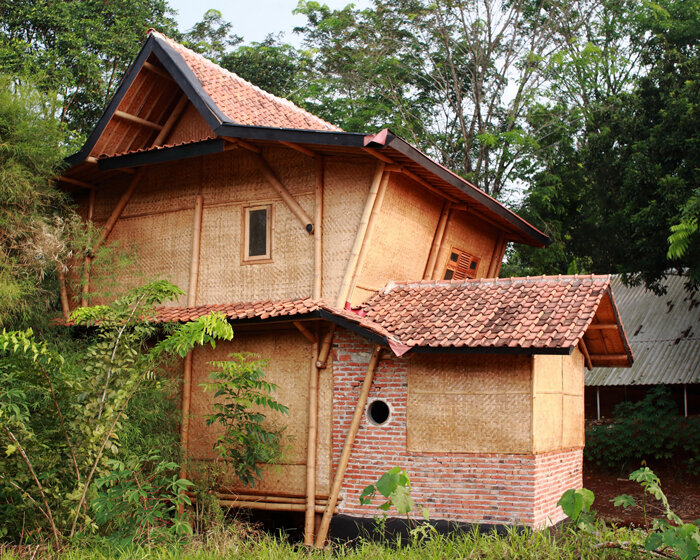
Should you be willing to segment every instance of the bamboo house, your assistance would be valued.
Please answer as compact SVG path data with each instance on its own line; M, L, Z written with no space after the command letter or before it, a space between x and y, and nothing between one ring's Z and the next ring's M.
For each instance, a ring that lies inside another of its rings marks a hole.
M72 157L59 185L72 191L86 218L101 228L100 244L119 242L137 246L141 269L149 276L167 278L187 292L180 300L159 310L160 320L186 322L216 309L226 314L236 333L233 341L187 355L183 367L181 444L190 459L212 461L215 435L204 423L213 398L200 387L209 374L208 362L225 358L231 352L252 351L268 361L267 378L279 386L277 400L289 407L288 428L294 442L282 465L267 469L259 486L245 487L233 479L217 493L225 505L303 513L306 543L324 544L333 513L372 518L376 508L359 504L360 491L397 464L411 474L413 498L428 506L432 519L542 527L565 518L556 503L564 490L581 486L584 437L584 370L599 366L629 367L632 356L606 276L567 276L497 279L507 243L546 247L549 238L526 221L389 130L367 135L344 131L288 102L265 92L153 30L82 150ZM125 287L141 282L137 273L120 278Z

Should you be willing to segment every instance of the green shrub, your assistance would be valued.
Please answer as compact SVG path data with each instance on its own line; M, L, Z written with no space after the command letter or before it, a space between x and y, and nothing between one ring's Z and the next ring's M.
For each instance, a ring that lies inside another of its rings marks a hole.
M670 391L665 386L658 386L651 390L641 401L621 403L615 407L615 421L609 424L593 426L586 431L585 459L605 468L621 471L632 464L645 460L649 462L658 461L684 461L685 465L691 473L700 473L700 464L697 459L700 454L700 418L684 418L678 414L677 406L670 397Z

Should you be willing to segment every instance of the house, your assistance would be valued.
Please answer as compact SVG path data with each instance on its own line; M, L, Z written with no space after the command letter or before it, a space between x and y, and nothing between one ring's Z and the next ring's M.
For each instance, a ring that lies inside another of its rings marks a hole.
M621 318L629 330L629 339L635 350L636 361L631 368L602 367L588 373L585 378L586 392L586 418L593 419L612 416L615 405L621 402L642 400L648 389L658 385L668 385L678 406L678 411L686 416L700 413L700 295L685 289L686 277L670 273L663 282L665 293L658 295L642 286L627 286L620 276L613 276L612 283L616 294Z
M72 157L60 184L73 192L85 216L103 229L99 242L135 244L147 275L166 277L187 292L180 300L158 312L162 321L187 321L214 310L224 312L237 332L234 341L189 354L183 363L182 444L190 459L212 461L214 435L203 422L213 403L199 385L208 377L208 363L236 351L253 351L269 361L267 377L279 386L277 398L291 409L287 427L295 442L283 465L267 469L260 485L248 489L232 479L217 492L224 503L235 506L304 512L306 542L323 545L333 512L372 518L376 509L358 503L361 490L394 465L404 466L411 475L415 500L428 505L432 518L478 523L544 526L565 518L556 503L564 489L580 486L584 437L584 367L629 365L633 360L606 276L497 279L507 242L544 247L549 238L501 204L387 130L370 135L345 132L282 99L266 93L155 31L151 33L84 148ZM140 276L122 276L124 287L141 282Z

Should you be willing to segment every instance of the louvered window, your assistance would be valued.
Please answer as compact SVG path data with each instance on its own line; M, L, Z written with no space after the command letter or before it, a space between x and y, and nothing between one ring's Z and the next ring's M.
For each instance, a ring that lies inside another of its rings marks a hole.
M460 280L477 278L476 277L480 259L462 250L452 247L449 258L446 265L443 278L446 280Z

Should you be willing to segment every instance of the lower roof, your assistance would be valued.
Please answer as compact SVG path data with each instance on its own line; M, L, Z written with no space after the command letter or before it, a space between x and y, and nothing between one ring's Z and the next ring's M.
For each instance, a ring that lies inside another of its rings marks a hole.
M244 303L206 305L188 308L164 307L156 309L156 320L164 322L187 322L212 312L220 312L232 321L242 323L321 318L343 326L371 340L389 347L399 356L407 352L465 353L568 354L580 345L590 366L614 364L623 367L631 365L633 357L612 296L609 276L544 276L533 278L492 279L444 282L391 283L365 303L361 309L351 311L334 308L323 301L308 298Z

